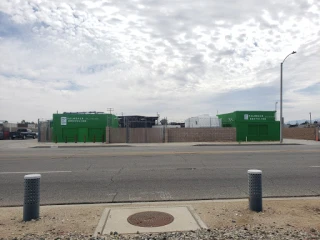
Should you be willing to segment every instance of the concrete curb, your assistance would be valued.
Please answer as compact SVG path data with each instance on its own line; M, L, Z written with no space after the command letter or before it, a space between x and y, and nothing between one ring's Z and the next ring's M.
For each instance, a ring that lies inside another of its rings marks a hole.
M34 146L29 148L103 148L108 147L106 148L115 147L134 147L131 145L77 145L79 146L72 145L68 146L64 145L65 146L57 145L53 145L49 146Z
M199 215L197 215L193 207L191 206L187 206L187 207L189 210L191 214L195 220L202 229L208 229L207 225L203 222Z
M286 145L284 146L299 145L303 145L305 144L293 143L281 143L283 144L277 143L269 143L271 144L265 143L260 144L258 143L243 143L239 144L197 144L192 146L221 146L219 147L224 146L281 146Z
M30 148L46 149L47 148L109 148L116 147L114 148L129 147L136 147L138 146L133 144L119 145L114 144L96 145L88 145L80 144L78 145L55 145L41 146L41 145L29 147ZM213 144L207 143L209 144L190 144L190 146L199 147L213 146L222 147L226 147L233 146L231 147L251 146L290 146L303 145L305 144L295 143L282 143L284 144L276 143L251 143L231 144L225 143L227 144ZM147 146L140 146L143 147L149 147Z
M110 213L111 209L105 208L102 214L102 216L101 216L98 224L93 235L93 237L97 237L100 233L101 235L103 230L104 229Z

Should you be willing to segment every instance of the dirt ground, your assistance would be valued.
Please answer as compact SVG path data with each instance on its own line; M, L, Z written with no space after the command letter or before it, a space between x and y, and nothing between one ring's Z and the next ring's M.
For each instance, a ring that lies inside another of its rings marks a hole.
M176 202L140 204L124 204L120 205L108 204L86 205L45 206L41 206L40 211L40 219L36 221L22 222L23 211L23 207L0 208L0 237L7 238L21 237L23 235L29 233L40 235L47 233L59 235L72 232L82 233L88 235L93 234L105 207L114 208L133 206L162 206L160 205L172 206L176 205L180 206L191 205L210 229L233 226L260 226L283 228L293 228L308 231L315 229L320 230L320 198L300 199L263 200L263 212L258 213L248 210L248 200L234 201L210 201L188 202Z

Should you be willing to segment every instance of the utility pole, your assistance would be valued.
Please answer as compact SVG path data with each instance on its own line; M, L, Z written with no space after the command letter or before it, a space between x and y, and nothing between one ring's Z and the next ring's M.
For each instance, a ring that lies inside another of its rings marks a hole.
M160 116L158 112L157 113L157 118L158 116L157 121L157 125L159 125L159 118Z
M108 110L110 114L109 123L110 124L108 124L110 128L112 125L112 111L114 111L114 108L107 108L107 112Z
M310 126L312 124L311 119L311 112L309 113L310 115Z
M123 127L125 127L125 123L123 113L122 111L122 121Z

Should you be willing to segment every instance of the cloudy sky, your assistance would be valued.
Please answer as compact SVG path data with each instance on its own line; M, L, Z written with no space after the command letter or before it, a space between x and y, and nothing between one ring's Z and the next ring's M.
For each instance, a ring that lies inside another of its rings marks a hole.
M160 115L160 118L167 117L169 121L181 121L188 117L203 114L225 113L237 110L275 110L275 104L280 98L280 64L287 55L293 51L298 53L287 58L284 64L284 116L286 121L297 119L308 119L311 111L314 118L320 118L320 0L284 0L280 1L268 0L261 1L253 0L161 0L93 0L0 0L0 119L14 122L24 120L35 121L39 118L51 119L54 112L75 111L105 111L113 107L116 114Z

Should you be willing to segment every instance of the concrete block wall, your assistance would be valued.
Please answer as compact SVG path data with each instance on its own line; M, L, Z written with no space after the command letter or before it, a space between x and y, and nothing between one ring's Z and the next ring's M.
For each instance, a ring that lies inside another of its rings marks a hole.
M316 140L316 133L318 130L318 128L284 128L283 131L283 138L294 139L311 140Z
M226 141L236 141L236 129L234 128L182 128L180 129L166 129L168 130L168 134L167 141L170 142L212 142L217 141L221 142Z
M130 128L129 131L129 143L144 143L148 142L147 139L147 129L143 128Z
M124 128L111 128L110 131L110 141L106 143L126 143L126 129Z
M227 141L236 141L236 128L164 128L166 129L160 128L155 129L149 128L132 128L128 129L122 128L110 128L106 127L106 143L127 143L127 139L129 143L151 143L174 142L212 142L216 141L220 142Z
M163 143L164 141L164 129L162 128L148 128L146 129L147 131L146 138L146 142L155 143Z
M156 129L150 128L129 128L128 130L125 128L110 128L110 133L109 142L106 143L126 143L128 139L129 144L130 143L160 143L164 142L164 129L160 128ZM108 130L107 128L106 133L109 134Z
M110 142L110 128L108 127L106 127L106 144L109 144Z

